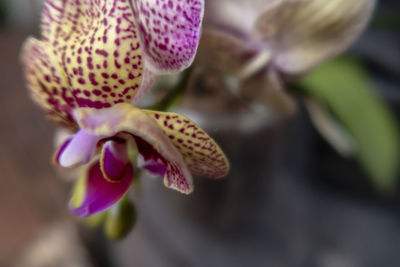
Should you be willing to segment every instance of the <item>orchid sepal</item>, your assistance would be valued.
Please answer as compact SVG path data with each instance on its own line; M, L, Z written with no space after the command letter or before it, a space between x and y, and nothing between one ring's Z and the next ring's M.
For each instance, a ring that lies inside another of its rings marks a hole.
M162 1L144 0L131 0L133 9L137 20L141 42L143 45L143 55L146 62L146 67L152 72L156 74L165 74L178 72L190 66L195 56L200 39L202 21L204 13L204 0L189 0L185 1L175 0L171 0L167 2Z
M146 113L152 116L163 130L170 140L178 149L183 156L187 165L192 173L197 175L215 179L221 178L227 174L230 168L229 162L226 156L222 150L210 136L190 119L182 115L172 112L165 112L149 110L145 110Z
M258 17L254 25L254 29L255 36L271 43L274 50L274 65L279 69L286 73L293 74L300 74L305 73L324 61L337 55L350 46L360 35L365 28L373 12L376 2L375 0L340 0L327 2L323 0L313 0L309 1L297 0L293 1L285 0L275 0L269 4L265 10Z

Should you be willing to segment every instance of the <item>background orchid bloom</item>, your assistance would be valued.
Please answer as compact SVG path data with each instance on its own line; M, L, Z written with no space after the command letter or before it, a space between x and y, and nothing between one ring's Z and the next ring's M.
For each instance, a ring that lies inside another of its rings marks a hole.
M179 71L191 64L199 41L203 1L171 1L167 3L150 1L135 1L131 4L126 0L110 1L48 1L44 4L42 22L42 41L29 37L24 46L22 56L28 87L34 99L52 119L72 129L79 130L61 146L55 156L55 161L64 167L73 167L91 162L85 177L85 193L81 203L71 209L77 215L88 216L106 209L121 199L130 187L134 173L128 149L136 147L141 157L140 166L164 178L166 186L187 194L194 190L190 171L198 175L218 178L225 175L229 168L229 163L218 145L203 131L186 117L177 114L142 110L128 104L151 85L152 77L155 73L167 73Z
M132 4L126 0L110 1L96 1L92 0L76 1L46 0L43 7L41 29L42 40L28 38L23 49L23 61L28 84L34 100L41 106L52 119L68 125L75 124L72 111L78 107L86 107L98 109L107 108L118 103L135 101L151 86L154 74L177 72L189 66L194 58L200 36L204 1L171 1L167 4L156 1L135 0ZM151 27L147 22L156 24Z
M199 53L208 53L208 57L202 56L198 57L199 62L216 68L224 72L232 73L243 79L250 78L256 76L259 81L256 86L242 85L242 94L255 96L262 99L276 97L290 106L290 99L282 93L282 80L286 78L295 77L308 71L320 63L340 53L356 40L367 24L375 5L376 0L336 0L332 1L316 0L253 0L249 1L231 0L213 0L206 3L205 27ZM259 90L263 83L266 90Z

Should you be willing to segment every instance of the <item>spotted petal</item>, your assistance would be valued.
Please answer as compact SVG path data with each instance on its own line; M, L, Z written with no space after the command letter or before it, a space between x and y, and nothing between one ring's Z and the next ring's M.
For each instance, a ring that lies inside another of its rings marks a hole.
M275 54L275 64L284 71L290 73L300 73L306 71L325 60L340 53L355 41L364 29L370 17L376 2L375 0L338 0L334 1L318 0L299 0L285 1L277 0L277 5L271 5L271 10L265 10L263 14L259 17L255 25L255 31L267 41L274 40L276 49Z
M191 172L197 175L212 178L219 178L226 175L229 170L229 162L221 149L210 136L209 136L197 125L185 116L170 112L162 112L146 110L146 112L153 117L164 131L171 141L179 150L183 156Z
M56 0L46 0L43 8L42 25L42 37L51 47L51 51L57 59L56 70L62 72L68 83L68 89L73 95L80 107L102 108L121 102L130 102L133 98L140 85L143 66L135 21L129 1L125 0L105 0L101 1L91 0L74 1Z
M137 146L139 154L137 161L137 163L138 167L146 169L151 173L159 176L164 177L165 174L167 170L167 164L162 156L155 150L153 146L152 146L142 139L138 137L135 137L135 142Z
M78 182L74 191L74 193L70 203L70 211L74 214L83 217L90 216L103 211L107 209L120 200L128 190L133 180L133 167L129 164L124 173L118 181L109 182L103 175L101 170L99 160L92 163L84 170L83 175Z
M182 156L153 118L148 115L143 111L129 104L120 103L108 109L96 110L85 108L80 108L77 112L77 119L81 128L94 135L101 136L113 136L120 134L128 133L135 138L140 153L145 156L146 160L154 158L154 162L160 162L165 165L164 183L166 186L187 194L192 192L193 188L192 176ZM141 146L141 143L145 143L146 147ZM137 141L142 139L143 142Z
M164 74L179 71L189 66L192 62L196 52L201 33L201 26L204 9L204 0L171 0L167 1L155 0L131 0L138 24L141 43L143 47L145 63L145 67L157 74Z
M72 111L76 106L75 100L70 90L68 90L68 82L64 73L60 67L60 64L56 56L55 56L49 43L40 41L33 38L28 38L22 49L22 55L21 57L24 69L27 86L33 99L47 114L53 120L63 125L71 128L75 127L72 115Z

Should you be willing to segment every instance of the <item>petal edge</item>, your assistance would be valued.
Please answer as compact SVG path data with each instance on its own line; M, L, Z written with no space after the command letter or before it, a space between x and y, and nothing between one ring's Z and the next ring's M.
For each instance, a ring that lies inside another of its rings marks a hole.
M164 131L168 137L175 146L182 154L191 172L197 175L215 179L220 178L226 175L230 169L229 162L223 151L209 135L197 125L188 118L179 114L171 112L162 112L147 110L144 111L154 118L157 123Z

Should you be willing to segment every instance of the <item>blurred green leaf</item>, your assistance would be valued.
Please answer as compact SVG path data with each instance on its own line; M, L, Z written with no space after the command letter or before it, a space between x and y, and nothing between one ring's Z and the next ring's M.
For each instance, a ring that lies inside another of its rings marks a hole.
M369 175L376 186L383 190L388 190L392 189L394 185L399 163L399 133L396 121L386 104L378 97L371 81L360 63L353 59L344 57L340 57L329 62L323 65L307 76L300 82L300 86L309 94L313 96L334 113L355 139L357 145L357 149L356 153L360 162Z

